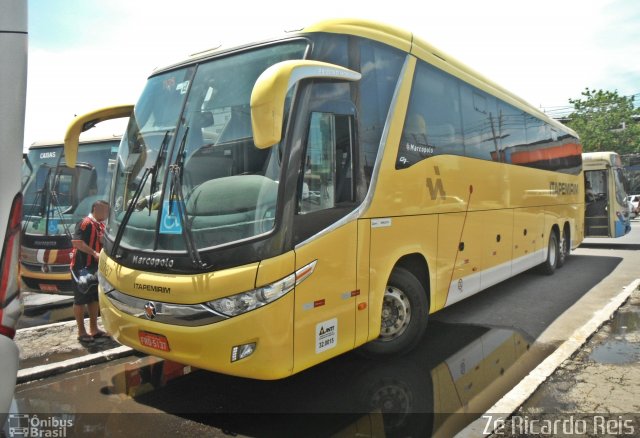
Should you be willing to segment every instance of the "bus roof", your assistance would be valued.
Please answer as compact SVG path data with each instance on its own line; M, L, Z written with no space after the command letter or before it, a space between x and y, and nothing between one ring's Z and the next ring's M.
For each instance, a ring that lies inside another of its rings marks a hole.
M583 161L590 161L595 162L597 161L606 162L611 165L617 167L621 167L622 165L621 158L619 154L615 152L611 151L604 151L600 152L591 152L582 154Z
M416 36L411 32L389 25L373 21L360 19L342 18L321 21L297 31L287 33L286 38L303 36L307 34L323 32L359 36L380 42L397 48L435 66L484 91L546 122L555 127L578 137L577 133L559 122L549 117L531 104L475 71L461 62ZM154 74L232 51L255 45L254 43L244 45L231 48L218 48L197 53L184 60L153 72ZM269 41L276 41L284 39L282 35L278 38Z
M90 144L109 141L115 140L119 141L123 136L114 134L109 136L101 135L87 136L82 139L79 143L80 145L85 144ZM64 140L44 140L42 141L37 141L33 143L29 146L29 150L34 149L50 147L55 146L64 146Z

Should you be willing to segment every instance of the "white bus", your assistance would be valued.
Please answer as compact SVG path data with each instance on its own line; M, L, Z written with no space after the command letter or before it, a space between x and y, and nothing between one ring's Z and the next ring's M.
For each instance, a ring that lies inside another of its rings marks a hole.
M20 176L23 144L27 70L27 2L23 0L0 0L0 80L2 90L0 97L0 148L2 155L0 174L0 229L2 246L0 256L0 425L4 424L5 419L13 394L18 366L18 350L13 340L16 325L22 309L19 286L19 268L18 261L20 245L20 232L22 201Z

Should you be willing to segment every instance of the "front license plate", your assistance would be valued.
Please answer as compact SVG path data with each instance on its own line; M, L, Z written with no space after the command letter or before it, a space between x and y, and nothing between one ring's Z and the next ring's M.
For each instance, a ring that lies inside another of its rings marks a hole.
M166 337L162 335L152 333L143 331L139 331L139 340L142 345L151 348L163 351L170 351L169 345Z
M57 292L59 291L57 286L56 285L48 284L44 284L40 283L39 286L40 290L46 292Z

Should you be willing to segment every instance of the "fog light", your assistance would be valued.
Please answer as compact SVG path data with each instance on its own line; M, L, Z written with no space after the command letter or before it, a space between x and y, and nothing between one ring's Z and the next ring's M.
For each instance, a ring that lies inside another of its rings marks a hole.
M235 361L243 359L251 355L255 351L256 347L256 342L237 346L233 346L231 353L231 362L235 362Z

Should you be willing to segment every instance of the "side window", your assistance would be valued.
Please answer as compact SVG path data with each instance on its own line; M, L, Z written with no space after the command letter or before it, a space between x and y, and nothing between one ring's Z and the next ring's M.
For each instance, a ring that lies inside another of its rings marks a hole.
M306 152L304 156L302 168L301 183L298 193L298 214L306 214L328 209L338 206L342 203L350 203L354 201L353 156L353 116L339 115L331 113L311 112Z
M419 62L415 74L401 142L398 153L396 164L397 169L406 168L430 156L443 154L464 155L464 147L462 136L460 100L459 80L426 63Z
M465 156L493 161L500 161L499 130L500 121L496 109L496 102L494 97L489 95L482 91L467 85L461 86L462 102L462 110Z
M499 137L501 141L501 161L506 163L521 164L523 155L526 155L527 149L526 141L525 122L526 115L523 111L508 104L500 102L499 105L499 118L498 116Z

